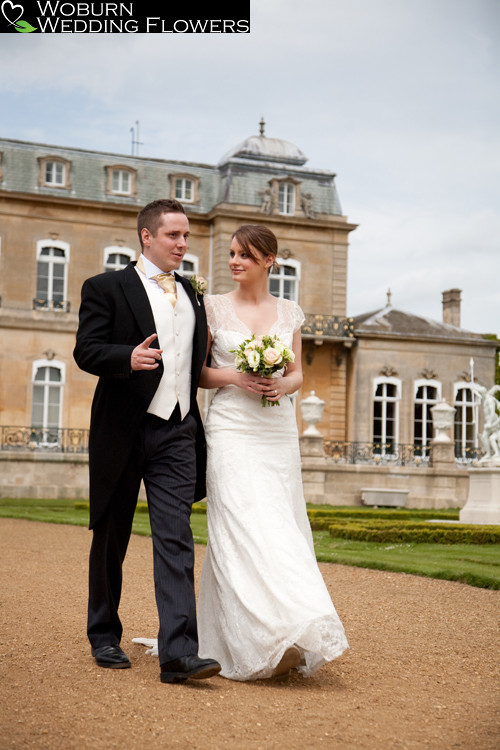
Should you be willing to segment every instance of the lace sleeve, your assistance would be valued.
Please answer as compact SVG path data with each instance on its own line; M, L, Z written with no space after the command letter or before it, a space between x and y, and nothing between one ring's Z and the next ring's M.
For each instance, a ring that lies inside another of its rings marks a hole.
M293 331L294 333L300 329L305 319L305 315L300 307L297 303L293 303Z
M215 299L215 295L211 295L207 294L204 298L204 302L207 318L207 323L209 327L212 338L217 328L216 309Z

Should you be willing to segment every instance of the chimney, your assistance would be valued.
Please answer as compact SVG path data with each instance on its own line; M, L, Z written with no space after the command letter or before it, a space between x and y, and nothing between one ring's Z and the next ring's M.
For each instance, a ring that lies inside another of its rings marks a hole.
M455 288L442 292L443 322L459 328L461 323L461 290Z

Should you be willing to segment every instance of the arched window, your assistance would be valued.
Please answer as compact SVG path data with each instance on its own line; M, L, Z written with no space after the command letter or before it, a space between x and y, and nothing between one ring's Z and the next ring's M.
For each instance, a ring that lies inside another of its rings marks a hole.
M401 398L401 382L398 378L378 378L374 379L373 413L373 433L374 453L381 455L393 455L397 454L398 434L398 418L399 402Z
M415 390L414 401L414 444L415 448L426 449L429 446L434 434L431 408L441 400L441 383L437 381L428 379L415 381L414 386ZM426 454L425 450L421 453Z
M186 252L183 259L177 272L181 275L188 279L189 279L194 275L198 275L198 269L199 261L197 256L187 253Z
M39 240L37 244L37 278L36 297L34 301L34 308L40 310L49 310L69 311L69 304L67 300L67 268L69 261L70 245L65 242L54 240Z
M112 246L104 248L104 267L106 272L120 270L126 267L130 261L135 260L136 256L136 252L129 248L117 246Z
M284 259L279 257L276 259L279 266L277 270L271 272L269 276L269 291L274 296L298 302L299 296L299 286L301 265L300 262L292 259Z
M54 360L37 360L33 364L31 425L33 432L33 440L38 443L54 444L59 442L59 430L61 426L63 395L63 388L65 380L65 364Z
M472 389L470 383L462 382L454 384L454 394L455 420L454 430L455 442L455 456L458 458L473 458L478 447L478 429L477 424L479 399Z

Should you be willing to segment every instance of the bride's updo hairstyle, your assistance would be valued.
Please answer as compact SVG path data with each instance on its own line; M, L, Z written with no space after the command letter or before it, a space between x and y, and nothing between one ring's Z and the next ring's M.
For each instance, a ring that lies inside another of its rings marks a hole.
M265 226L257 225L243 225L236 230L232 236L238 243L243 250L257 263L261 260L253 251L257 250L265 257L272 256L276 257L278 253L278 242L276 236L270 229ZM279 267L275 260L272 266L268 269L268 273L272 270L277 270Z

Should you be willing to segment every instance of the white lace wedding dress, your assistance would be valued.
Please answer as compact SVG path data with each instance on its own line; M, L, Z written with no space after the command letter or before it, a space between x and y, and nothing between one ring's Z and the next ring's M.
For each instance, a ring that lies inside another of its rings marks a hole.
M269 677L288 647L296 645L303 656L299 670L305 677L349 648L344 630L317 566L302 488L300 455L294 407L288 395L282 398L279 406L262 406L260 397L231 385L217 390L210 404L205 426L208 450L207 493L208 541L202 572L198 605L199 655L217 659L222 665L221 675L236 680L249 680ZM207 295L205 304L212 337L212 367L234 368L234 354L229 351L251 336L251 332L237 316L229 297ZM305 317L297 303L278 298L277 319L268 333L277 335L288 347Z

